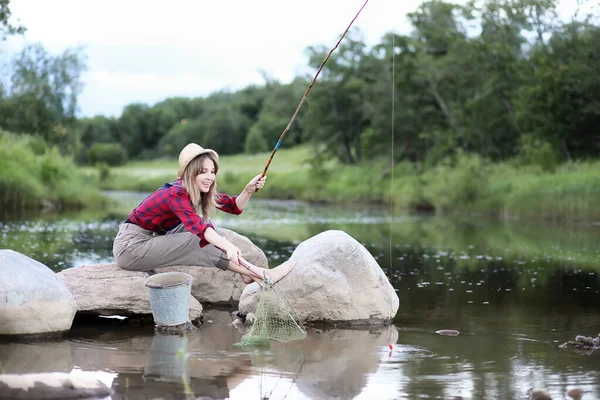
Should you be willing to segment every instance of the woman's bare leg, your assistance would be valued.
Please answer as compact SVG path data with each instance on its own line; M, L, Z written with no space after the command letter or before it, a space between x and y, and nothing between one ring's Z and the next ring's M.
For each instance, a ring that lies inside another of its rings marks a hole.
M250 283L255 280L257 283L262 284L265 271L267 271L268 277L271 281L276 282L280 280L292 270L295 264L291 263L285 263L273 269L268 269L255 266L244 259L242 259L244 264L249 268L229 262L228 269L233 272L238 273L242 276L244 283Z

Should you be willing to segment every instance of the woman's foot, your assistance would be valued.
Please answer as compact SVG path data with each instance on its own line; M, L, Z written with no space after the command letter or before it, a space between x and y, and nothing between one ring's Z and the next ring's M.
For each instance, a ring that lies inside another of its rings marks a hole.
M260 275L264 275L266 272L266 277L270 282L275 283L282 279L285 276L295 267L295 263L287 262L275 268L271 269L259 268L254 267ZM252 277L242 274L240 274L244 283L249 284L255 282L255 281L262 285L263 279L259 279L258 277Z
M279 281L284 277L294 268L296 264L292 262L286 262L275 268L266 270L265 271L264 275L266 279L264 280L270 283L275 283Z

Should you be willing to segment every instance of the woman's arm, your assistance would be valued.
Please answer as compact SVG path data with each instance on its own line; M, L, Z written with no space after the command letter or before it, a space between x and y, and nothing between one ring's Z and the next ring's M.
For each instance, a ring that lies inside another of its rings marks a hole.
M204 236L205 240L217 247L226 253L229 260L230 261L237 265L240 265L240 259L242 256L241 250L230 242L225 238L217 233L212 227L208 227L204 232Z
M239 209L242 210L244 209L253 193L258 189L263 188L266 180L266 176L262 177L262 179L260 174L255 177L248 183L244 189L236 198L236 204Z

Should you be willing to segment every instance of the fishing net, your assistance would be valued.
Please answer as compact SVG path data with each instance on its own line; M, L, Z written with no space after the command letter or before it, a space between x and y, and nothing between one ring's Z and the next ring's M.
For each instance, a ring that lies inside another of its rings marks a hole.
M265 279L261 292L253 324L248 332L242 336L241 341L234 345L241 347L254 346L264 346L269 344L271 340L275 340L283 343L295 340L306 338L306 331L301 321L291 306L283 293L279 290L275 284L268 279Z

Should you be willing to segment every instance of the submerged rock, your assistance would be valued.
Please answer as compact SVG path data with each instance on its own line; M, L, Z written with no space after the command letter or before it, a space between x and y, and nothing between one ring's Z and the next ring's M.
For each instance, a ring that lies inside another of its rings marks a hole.
M582 398L583 394L583 390L579 389L580 388L576 388L568 391L567 394L569 397L575 400L579 400Z
M12 250L0 250L0 335L48 334L68 331L72 324L77 307L76 300L60 278L47 266L31 258Z
M279 293L284 296L302 321L349 324L378 324L390 322L399 308L399 298L382 269L366 248L344 231L330 230L317 235L301 243L286 262L296 264L289 274L274 285ZM246 287L240 300L240 314L255 313L261 292L260 286L254 282Z
M546 389L533 389L531 393L531 395L530 399L533 400L551 400L551 397L549 393Z

